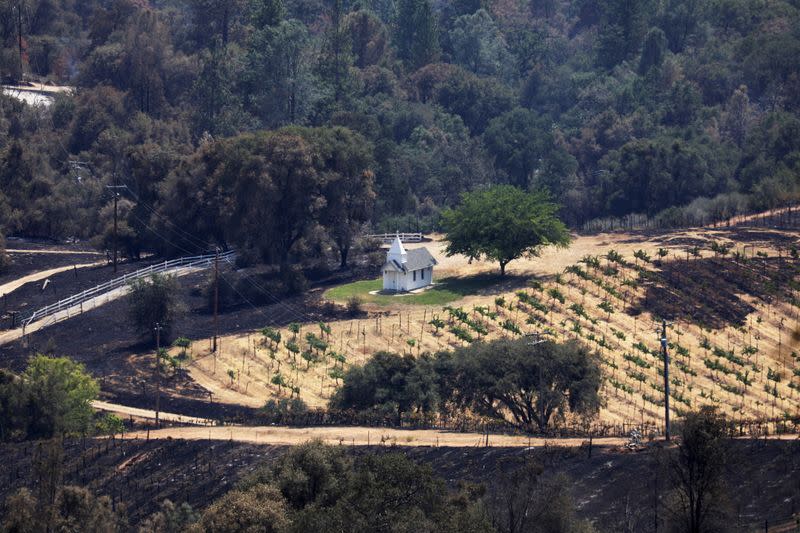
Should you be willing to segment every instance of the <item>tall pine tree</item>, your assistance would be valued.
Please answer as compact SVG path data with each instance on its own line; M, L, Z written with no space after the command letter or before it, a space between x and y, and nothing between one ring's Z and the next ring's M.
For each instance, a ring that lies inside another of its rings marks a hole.
M429 0L401 0L398 4L398 8L395 21L395 30L394 37L399 56L406 66L413 69L419 68L435 60L439 52L439 48L436 19L431 4Z

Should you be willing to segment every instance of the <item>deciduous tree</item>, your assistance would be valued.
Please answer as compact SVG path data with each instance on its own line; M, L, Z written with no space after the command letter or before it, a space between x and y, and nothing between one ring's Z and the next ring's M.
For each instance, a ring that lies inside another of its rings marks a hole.
M590 415L596 413L600 406L599 390L602 374L597 360L586 347L575 341L559 344L549 341L533 345L525 338L512 340L502 339L486 343L480 342L456 350L447 366L446 380L456 403L486 416L509 422L524 430L546 432L554 417L564 418L568 413Z
M543 247L550 245L567 246L570 241L569 233L564 225L557 217L558 206L550 202L547 194L540 192L528 193L511 186L497 186L485 191L479 191L465 194L460 205L454 209L443 211L442 222L445 232L446 252L449 256L459 254L478 260L485 259L499 262L501 275L505 274L506 265L511 261L527 255L537 256Z
M157 334L156 327L160 328L160 334L163 342L168 338L174 321L177 308L177 286L174 277L161 274L154 274L148 278L139 278L130 283L129 304L129 316L135 330L144 337L150 337L155 344Z
M700 533L710 531L719 531L729 515L726 508L726 490L724 475L731 459L732 454L728 425L726 419L713 408L706 406L695 412L691 412L683 419L679 445L676 450L670 451L667 461L671 480L674 487L670 508L676 529L690 533Z

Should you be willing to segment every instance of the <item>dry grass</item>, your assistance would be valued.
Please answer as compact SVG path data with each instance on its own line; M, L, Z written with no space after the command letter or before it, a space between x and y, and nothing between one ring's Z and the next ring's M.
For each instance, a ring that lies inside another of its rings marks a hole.
M602 391L606 403L599 418L608 423L640 420L657 422L663 414L660 367L655 319L641 302L647 290L640 284L625 285L622 281L639 277L632 253L641 248L654 258L659 247L670 249L666 261L686 261L686 247L705 240L729 241L737 250L746 244L748 257L760 251L773 257L784 250L788 239L795 242L797 234L775 233L775 239L759 230L760 240L751 239L745 232L720 230L677 233L648 237L620 234L577 238L569 249L546 251L541 258L521 260L510 265L509 272L519 277L539 280L542 289L528 288L526 292L548 308L545 314L520 301L515 291L503 286L451 303L469 313L471 320L484 322L488 339L514 334L500 327L505 320L514 322L522 332L538 331L559 340L577 337L595 347L603 358L607 379ZM370 318L329 323L330 334L323 333L318 324L304 324L296 342L306 349L305 336L308 332L325 339L330 349L347 357L343 365L328 356L309 366L299 355L294 359L283 345L293 334L282 330L282 345L272 359L260 333L223 337L219 355L201 354L190 370L194 379L214 393L215 401L260 406L269 398L291 394L285 386L280 389L271 382L277 370L310 406L324 406L337 386L330 373L334 368L363 363L377 350L417 353L447 349L465 344L452 333L458 323L440 306L399 305L392 307L371 307ZM672 348L672 408L677 413L709 403L736 417L764 417L798 413L800 398L790 383L800 384L792 371L800 365L791 355L798 347L798 338L790 334L798 325L798 310L781 297L768 302L754 294L738 294L739 302L753 308L740 324L729 323L709 331L687 317L678 319L670 329L670 340L681 346ZM603 256L613 248L631 264L612 276L594 271L596 278L619 295L615 296L599 285L563 271L586 255ZM496 266L442 255L442 243L427 244L440 262L436 275L469 276L491 272ZM745 360L741 366L702 347L704 338L720 349L734 352L734 358ZM435 315L449 324L437 334L429 323ZM480 306L497 313L496 319L487 318L474 310ZM726 371L709 369L704 361L718 360ZM555 288L566 298L563 305L548 294ZM605 300L615 308L610 314L599 307ZM768 378L774 371L783 374L780 383ZM660 268L648 263L644 269L658 274ZM732 371L752 382L746 388ZM507 301L503 307L494 305L498 295ZM630 308L644 307L642 314L630 314ZM745 353L746 346L757 347L758 353ZM705 250L703 261L711 261L712 252ZM235 371L233 383L228 376L228 369ZM647 347L647 354L634 346ZM584 318L575 312L584 309Z

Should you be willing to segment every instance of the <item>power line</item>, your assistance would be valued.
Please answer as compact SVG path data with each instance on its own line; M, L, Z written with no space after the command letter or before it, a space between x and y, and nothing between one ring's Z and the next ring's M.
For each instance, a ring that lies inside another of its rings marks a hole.
M126 186L127 189L137 202L151 213L166 223L174 228L174 231L182 235L184 239L190 240L196 245L200 244L204 247L212 248L216 247L213 243L207 242L180 227L180 225L176 224L160 213L152 206L143 201L130 187Z
M275 303L284 307L295 313L298 316L312 322L316 320L315 319L296 309L283 301L253 279L249 274L242 272L246 279L257 289L272 299Z

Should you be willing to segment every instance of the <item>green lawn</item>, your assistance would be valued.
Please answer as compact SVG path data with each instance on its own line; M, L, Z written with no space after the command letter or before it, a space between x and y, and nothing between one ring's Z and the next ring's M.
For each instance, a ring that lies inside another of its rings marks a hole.
M462 298L468 295L477 294L480 290L495 284L501 280L496 276L475 276L466 278L450 277L435 281L434 287L420 293L399 295L368 294L372 291L380 290L382 286L382 279L360 281L333 288L325 292L324 296L329 299L343 303L353 296L358 296L366 303L374 303L380 305L402 304L415 305L442 305Z

